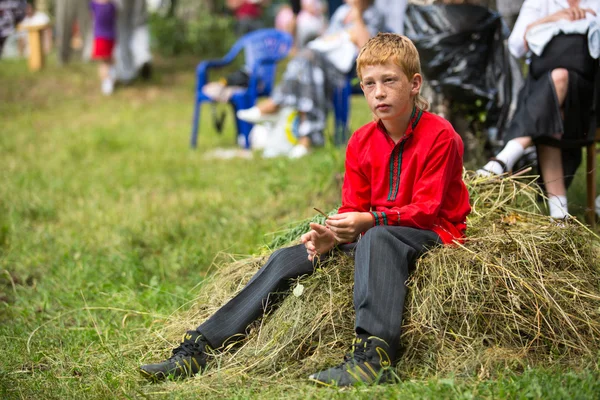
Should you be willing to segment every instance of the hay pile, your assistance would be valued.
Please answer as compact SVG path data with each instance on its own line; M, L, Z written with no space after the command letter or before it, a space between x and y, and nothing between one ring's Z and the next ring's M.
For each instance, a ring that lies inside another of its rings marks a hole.
M598 237L575 220L558 225L540 212L536 198L540 193L530 177L498 179L466 178L474 209L469 219L469 238L464 245L434 249L421 259L409 282L398 374L403 378L450 374L487 376L502 368L520 369L527 365L546 365L557 362L579 366L597 356L600 346L600 254ZM340 362L353 337L352 276L352 259L344 257L299 281L305 288L300 296L290 295L274 310L250 329L248 339L216 356L213 368L202 379L203 384L226 383L231 379L262 379L305 377L312 372ZM184 331L198 325L244 285L267 257L263 256L230 263L221 267L186 314L175 314L158 336L161 342L150 344L155 353L144 358L155 360L165 357L167 348L176 344ZM296 227L287 238L295 238L308 224L303 224L301 228Z

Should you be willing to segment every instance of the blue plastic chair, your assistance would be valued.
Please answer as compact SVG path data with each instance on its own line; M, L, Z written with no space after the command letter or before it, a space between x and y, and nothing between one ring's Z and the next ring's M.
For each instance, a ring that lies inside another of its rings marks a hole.
M246 109L254 106L258 97L270 95L274 85L276 68L277 63L288 55L293 43L293 39L291 35L285 32L274 29L261 29L249 33L240 38L223 58L219 60L209 60L199 63L196 70L197 77L193 123L190 143L192 148L196 148L200 113L200 107L203 102L212 102L214 101L202 93L202 88L207 82L209 69L222 67L231 63L243 49L245 58L245 70L249 72L249 84L247 89L232 96L230 102L235 112L240 109ZM237 134L243 136L246 149L250 147L249 134L253 125L236 118Z

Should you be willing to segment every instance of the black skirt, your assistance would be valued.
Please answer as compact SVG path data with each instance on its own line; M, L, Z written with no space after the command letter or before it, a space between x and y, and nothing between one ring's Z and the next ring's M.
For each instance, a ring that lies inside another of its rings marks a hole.
M531 74L526 78L524 86L520 91L516 111L505 133L504 140L506 142L514 138L531 136L536 144L545 144L562 148L579 148L588 144L593 140L594 133L590 126L594 93L594 82L584 78L576 72L569 71L568 86L567 94L563 105L564 117L563 121L559 104L551 77L551 72L545 73L537 79L533 78Z
M565 117L563 121L550 72L545 73L538 79L534 79L530 74L526 79L524 86L520 92L516 111L504 135L504 142L520 137L531 136L535 144L544 144L561 148L563 169L565 180L565 187L569 187L582 160L582 147L592 142L595 134L595 118L591 118L593 110L594 98L594 83L582 77L578 73L569 71L569 78L567 94L563 106Z

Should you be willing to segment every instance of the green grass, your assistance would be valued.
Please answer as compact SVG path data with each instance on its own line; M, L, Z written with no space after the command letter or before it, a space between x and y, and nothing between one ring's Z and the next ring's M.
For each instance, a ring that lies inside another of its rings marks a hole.
M214 261L256 253L273 239L272 233L313 215L313 206L329 211L339 203L339 185L335 175L343 171L343 150L327 146L300 160L208 160L204 156L208 149L231 146L235 141L230 113L222 136L215 133L208 108L204 109L197 151L188 149L194 82L192 60L158 61L154 81L121 88L111 98L101 96L94 66L76 63L62 69L52 63L40 74L29 74L23 61L0 61L0 360L0 398L136 398L140 397L303 398L524 398L597 398L600 390L597 371L531 370L490 379L431 379L381 387L341 391L317 388L304 382L289 382L283 387L255 381L222 393L194 393L184 383L151 386L137 376L136 366L144 360L143 337L195 298ZM364 100L357 96L353 99L352 128L370 119Z

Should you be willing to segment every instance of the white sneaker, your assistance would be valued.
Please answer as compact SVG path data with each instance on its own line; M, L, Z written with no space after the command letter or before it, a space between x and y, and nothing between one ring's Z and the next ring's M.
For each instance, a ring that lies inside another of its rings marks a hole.
M110 95L113 93L114 89L114 82L112 79L108 78L107 78L102 81L101 91L102 90L103 95Z
M309 149L306 147L300 144L298 144L292 148L288 154L289 159L297 159L303 157L309 153Z
M258 107L255 106L248 109L240 110L237 111L236 115L238 119L254 124L264 122L275 122L278 118L278 113L264 114L260 111Z

